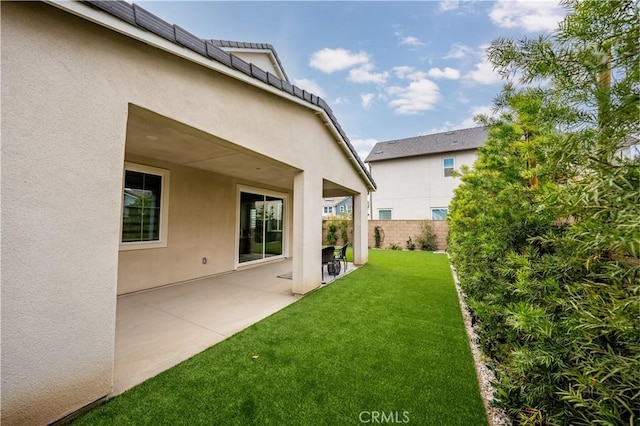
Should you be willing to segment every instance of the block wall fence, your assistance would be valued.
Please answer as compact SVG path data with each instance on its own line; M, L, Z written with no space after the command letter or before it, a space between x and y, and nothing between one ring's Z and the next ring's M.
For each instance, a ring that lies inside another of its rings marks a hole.
M381 244L381 248L388 249L392 243L406 250L407 240L411 237L413 242L417 245L417 238L421 233L421 227L424 222L430 223L432 229L436 236L436 243L438 250L446 250L446 242L448 226L446 221L420 220L368 220L368 245L371 249L375 247L374 229L377 225L382 229L384 238Z
M374 230L377 225L383 230L384 238L381 244L381 248L386 249L393 243L406 250L406 241L411 237L413 242L417 244L417 238L421 233L421 227L424 222L430 223L433 231L436 235L436 243L438 250L446 250L446 242L448 229L448 225L446 221L420 220L368 220L368 248L375 248L375 243ZM323 244L327 245L326 237L327 233L327 226L329 221L325 220L323 223ZM335 246L343 245L343 241L340 237ZM352 239L352 229L350 229L349 238Z

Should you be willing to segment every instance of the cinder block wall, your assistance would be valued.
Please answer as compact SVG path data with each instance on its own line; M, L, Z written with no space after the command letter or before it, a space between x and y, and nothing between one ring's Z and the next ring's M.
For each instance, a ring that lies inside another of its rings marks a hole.
M384 239L381 244L381 248L388 249L393 242L405 250L407 240L411 237L413 241L417 246L417 238L421 233L421 227L424 222L430 222L433 231L436 235L436 243L438 250L446 250L446 242L448 226L446 221L418 220L368 220L368 245L371 249L375 247L374 229L378 225L383 231L384 235Z
M328 227L329 223L334 223L338 226L341 221L343 220L339 219L324 219L322 223L322 231L323 245L329 245L327 238L328 231ZM348 242L353 243L353 224L349 219L347 228L348 230ZM337 232L338 239L334 246L338 247L344 245L346 242L342 239L340 228Z

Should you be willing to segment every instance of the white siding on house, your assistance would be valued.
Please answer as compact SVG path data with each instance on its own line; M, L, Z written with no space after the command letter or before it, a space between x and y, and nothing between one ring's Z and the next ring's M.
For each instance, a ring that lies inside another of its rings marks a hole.
M453 196L453 192L460 182L460 178L450 177L444 177L443 158L454 158L455 169L459 170L462 165L471 166L476 158L475 150L470 150L415 157L402 158L384 161L370 162L371 173L375 180L378 187L376 192L371 195L371 217L377 218L379 209L392 209L394 220L412 220L431 219L431 208L447 208Z

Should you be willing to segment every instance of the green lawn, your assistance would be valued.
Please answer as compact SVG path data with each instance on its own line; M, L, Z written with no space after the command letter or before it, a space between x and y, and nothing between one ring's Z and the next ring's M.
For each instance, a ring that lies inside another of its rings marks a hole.
M376 424L373 420L420 425L486 425L487 421L480 396L471 354L446 255L421 252L375 251L371 251L369 264L262 321L100 406L77 420L75 424L143 425L219 424L224 425L354 425L363 423Z

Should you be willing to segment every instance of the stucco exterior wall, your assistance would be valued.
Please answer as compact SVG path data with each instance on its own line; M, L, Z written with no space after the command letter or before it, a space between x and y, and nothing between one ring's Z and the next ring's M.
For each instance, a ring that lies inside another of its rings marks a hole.
M447 208L453 196L453 192L460 182L459 178L451 177L444 177L443 158L454 158L455 169L459 170L462 165L472 166L476 158L475 150L446 153L435 155L399 159L375 162L370 163L371 173L378 187L377 191L371 196L371 219L376 220L380 217L378 213L380 209L392 209L392 220L408 220L431 219L431 208Z
M213 174L166 163L171 172L172 197L177 197L169 215L173 228L167 248L119 253L123 166L129 105L134 104L302 170L293 187L293 213L299 226L288 236L294 250L294 280L303 293L320 284L321 207L323 178L357 193L367 193L366 184L346 158L332 134L314 111L231 78L42 3L2 3L2 225L2 424L42 424L54 421L109 393L112 379L116 296L120 277L124 292L231 269L233 250L211 248L207 235L195 236L195 225L211 226L227 238L234 230L226 227L236 210L227 204L217 207L210 217L189 225L189 204L206 209L235 196L234 182ZM141 273L156 268L163 279L152 279ZM200 259L210 252L211 262L203 266ZM366 249L360 248L359 259L366 261ZM166 250L158 256L149 256L153 250ZM189 198L185 206L176 205Z
M228 271L234 268L235 255L234 232L235 226L236 180L225 176L144 157L129 154L124 158L129 162L161 168L170 171L168 243L166 248L130 250L119 251L118 294L123 294ZM203 257L207 258L207 264L202 263Z
M2 3L1 32L2 74L2 177L1 366L1 424L6 425L46 424L102 397L110 391L112 381L117 269L119 200L122 189L122 166L127 113L127 103L98 101L113 98L113 88L107 83L73 74L73 63L57 59L71 54L76 47L48 34L43 20L26 18L22 10L45 8L38 5Z

